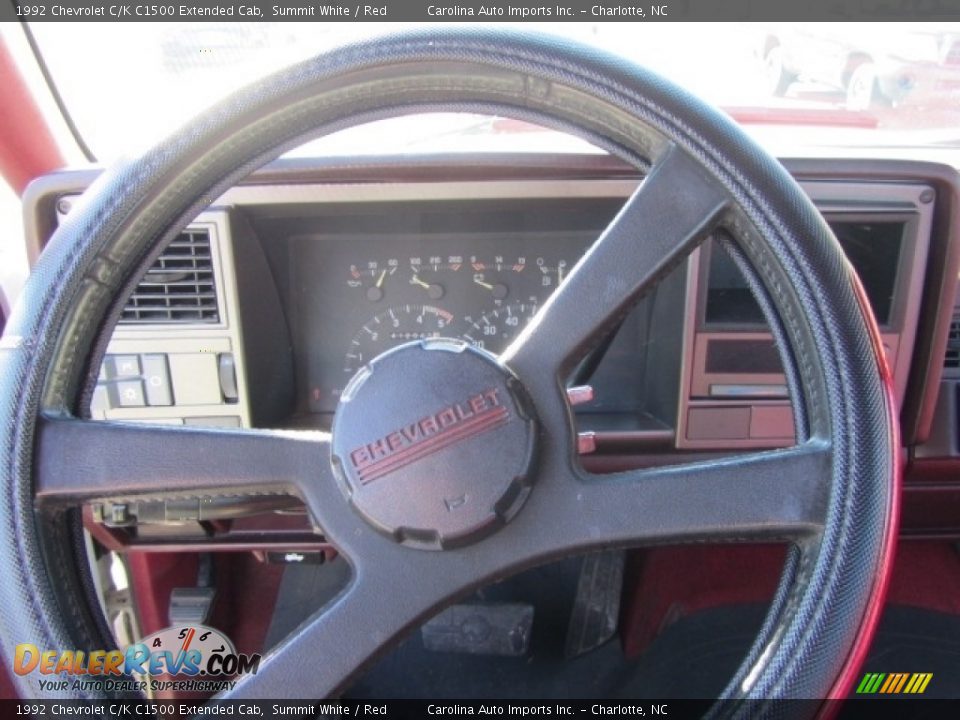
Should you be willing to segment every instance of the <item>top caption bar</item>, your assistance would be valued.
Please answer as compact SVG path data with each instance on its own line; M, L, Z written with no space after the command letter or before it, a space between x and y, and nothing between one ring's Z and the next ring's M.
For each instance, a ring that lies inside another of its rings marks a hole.
M542 2L523 0L483 2L467 0L375 0L371 2L285 2L249 0L245 2L128 3L75 0L23 2L16 0L0 0L0 22L59 22L252 22L299 21L322 22L462 22L466 21L507 22L541 21L614 22L751 21L939 21L960 20L960 0L781 0L666 0L662 2L616 2L608 0L553 0Z

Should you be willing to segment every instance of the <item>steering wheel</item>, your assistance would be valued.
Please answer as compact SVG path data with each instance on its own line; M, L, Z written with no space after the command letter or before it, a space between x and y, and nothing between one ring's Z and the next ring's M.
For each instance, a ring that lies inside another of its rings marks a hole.
M4 654L26 639L44 648L104 647L78 547L63 518L94 498L293 494L303 499L316 524L353 567L349 587L281 643L227 697L322 697L340 693L364 666L433 613L483 584L569 553L651 544L728 541L787 541L792 549L763 629L723 695L726 700L843 697L878 620L897 523L899 441L879 336L855 277L825 222L785 170L721 114L655 75L604 53L545 38L504 32L416 32L347 47L294 66L237 93L140 158L104 174L48 245L12 317L0 353L0 453L3 483L0 606ZM135 426L84 420L80 401L94 381L118 295L204 206L256 167L310 138L367 121L423 111L458 111L514 116L577 134L634 164L645 176L636 192L514 343L498 358L447 340L403 346L378 358L351 382L337 411L332 433ZM793 447L667 467L594 475L580 467L565 382L575 366L633 304L709 234L724 230L779 343L793 400L798 443ZM30 675L16 678L23 696L40 694Z

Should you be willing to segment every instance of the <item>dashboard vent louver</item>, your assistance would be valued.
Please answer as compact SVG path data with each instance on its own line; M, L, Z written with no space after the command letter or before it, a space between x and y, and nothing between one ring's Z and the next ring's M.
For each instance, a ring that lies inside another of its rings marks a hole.
M955 312L950 327L944 363L944 367L948 369L960 369L960 313Z
M204 229L187 229L171 242L143 277L127 301L120 320L121 324L215 323L220 321L209 231Z

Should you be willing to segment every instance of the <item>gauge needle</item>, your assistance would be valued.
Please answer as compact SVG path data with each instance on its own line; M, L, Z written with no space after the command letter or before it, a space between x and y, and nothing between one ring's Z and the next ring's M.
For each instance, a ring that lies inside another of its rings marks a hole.
M492 293L493 297L497 299L502 299L508 295L508 288L501 283L491 284L484 282L475 277L474 282Z
M384 269L381 273L375 284L375 287L380 288L382 285L384 281L387 271Z
M445 292L443 286L436 284L430 284L421 280L415 273L409 282L412 284L417 285L427 290L428 296L432 299L436 300L442 298Z

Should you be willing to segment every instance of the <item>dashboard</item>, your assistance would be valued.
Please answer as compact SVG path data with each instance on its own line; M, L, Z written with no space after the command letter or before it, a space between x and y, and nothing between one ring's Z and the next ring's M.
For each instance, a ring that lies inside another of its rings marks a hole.
M543 156L532 155L375 160L353 163L280 159L211 203L167 248L147 262L115 309L116 325L105 341L105 360L91 371L91 392L80 411L102 420L229 426L329 429L342 390L355 373L378 354L404 343L432 337L455 337L495 354L506 348L595 241L642 178L615 159L603 156ZM743 258L718 232L660 281L575 371L570 385L590 388L586 400L575 407L577 430L590 440L584 463L601 470L793 444L793 409L777 346L742 269ZM950 459L958 459L957 382L948 353L960 354L960 327L954 307L960 251L956 172L944 166L915 162L851 160L784 161L833 229L863 285L878 322L900 407L902 433L915 477L917 510L907 504L905 519L921 535L953 531L960 520L942 509L960 506ZM70 212L96 171L51 174L32 185L25 198L28 235L35 253ZM286 548L323 544L303 525L296 541L271 539L260 526L257 547ZM127 529L119 542L155 542L148 528ZM222 517L234 520L249 514L233 506Z

